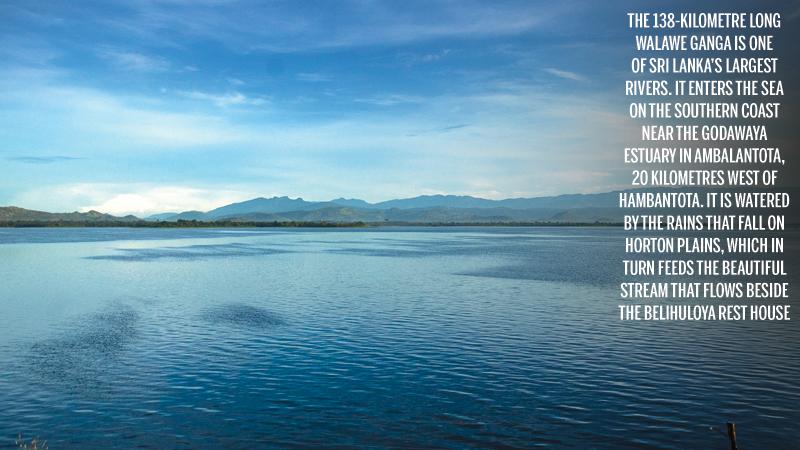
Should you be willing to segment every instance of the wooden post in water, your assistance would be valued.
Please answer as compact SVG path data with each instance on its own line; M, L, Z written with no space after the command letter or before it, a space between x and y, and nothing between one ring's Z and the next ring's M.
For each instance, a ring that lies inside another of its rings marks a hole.
M727 430L728 436L730 440L731 450L738 450L738 447L736 441L736 428L735 423L728 422L727 425Z

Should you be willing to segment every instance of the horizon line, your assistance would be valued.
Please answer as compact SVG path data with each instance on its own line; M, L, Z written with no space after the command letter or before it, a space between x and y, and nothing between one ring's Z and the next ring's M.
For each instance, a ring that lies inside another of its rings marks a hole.
M288 195L258 196L236 201L224 203L207 210L190 209L182 210L173 210L167 209L156 212L146 213L144 218L161 214L177 214L189 212L197 212L206 213L227 206L260 199L270 200L275 199L286 199L296 201L302 201L310 203L333 203L337 200L362 201L372 206L392 201L407 200L429 197L452 197L469 198L494 202L499 202L511 200L551 198L578 195L596 195L613 193L628 189L623 188L608 191L577 193L567 193L547 195L510 197L500 198L489 198L466 194L424 194L408 197L395 197L379 201L368 201L360 198L340 196L327 200L313 200L307 199L302 196L292 197ZM122 217L127 216L140 217L135 212L108 213L93 207L85 207L70 211L55 211L47 209L34 209L14 204L0 205L0 208L17 208L54 214L85 213L94 212Z

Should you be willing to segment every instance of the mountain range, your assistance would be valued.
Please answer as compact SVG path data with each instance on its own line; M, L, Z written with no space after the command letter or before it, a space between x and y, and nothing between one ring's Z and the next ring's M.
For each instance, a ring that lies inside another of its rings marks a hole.
M87 212L53 213L26 209L13 206L7 207L0 207L0 222L80 222L84 223L105 222L136 222L142 220L132 215L121 217L102 213L94 210Z
M328 201L307 201L300 198L279 197L265 198L261 197L227 205L208 211L190 211L156 214L143 219L132 216L119 217L95 211L64 213L51 213L14 207L0 207L0 223L25 222L75 222L90 223L135 222L139 223L191 221L206 222L270 222L395 223L443 224L452 223L517 223L536 222L559 223L622 223L625 211L618 206L620 190L606 193L561 195L557 196L495 200L466 196L444 195L430 195L372 203L363 200L339 198ZM789 223L800 223L797 207L775 213L786 214ZM638 210L636 214L664 214L657 211ZM684 210L683 214L705 214L702 210ZM788 189L794 195L799 195L796 189ZM665 189L654 188L644 190L661 191Z
M444 195L431 195L373 203L358 199L339 198L328 201L307 201L301 198L278 197L266 198L261 197L227 205L208 211L191 211L160 213L142 219L131 215L120 217L95 211L63 213L53 213L30 210L12 206L0 208L0 222L83 222L88 223L148 221L154 222L198 221L203 222L226 221L251 222L341 222L392 223L476 223L545 222L618 222L622 219L617 208L617 192L610 193L496 200L466 196Z
M582 194L547 197L493 200L467 196L443 195L431 195L373 203L358 199L339 198L328 201L307 201L300 198L278 197L266 198L262 197L223 206L206 212L194 211L151 215L146 220L167 221L189 220L208 221L228 220L259 221L402 222L412 223L485 222L524 222L528 221L583 222L619 222L621 217L617 210L618 193L611 192L600 194Z

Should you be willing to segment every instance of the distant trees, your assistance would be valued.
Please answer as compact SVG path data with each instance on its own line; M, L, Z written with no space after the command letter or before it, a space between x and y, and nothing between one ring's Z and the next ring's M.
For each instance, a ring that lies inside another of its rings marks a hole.
M19 220L21 221L0 221L0 227L29 228L33 227L76 228L101 227L150 228L259 228L266 227L297 228L301 227L315 228L366 227L367 223L361 222L290 221L255 222L251 221L236 221L232 220L214 221L181 220L175 221L65 221L61 220L49 221Z

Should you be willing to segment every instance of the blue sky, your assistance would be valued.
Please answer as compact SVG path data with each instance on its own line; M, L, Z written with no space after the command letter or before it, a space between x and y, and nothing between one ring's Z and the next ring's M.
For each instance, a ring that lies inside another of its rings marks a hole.
M257 196L286 195L320 201L342 196L375 201L426 194L446 193L498 198L604 191L628 185L628 173L620 164L621 147L635 129L626 117L622 86L634 42L625 22L625 4L600 2L352 1L331 2L189 0L5 2L0 6L0 169L0 203L52 211L96 209L117 214L206 209Z

